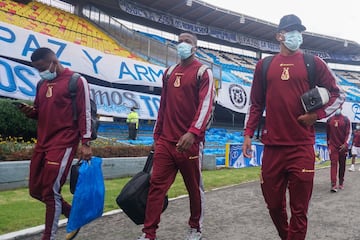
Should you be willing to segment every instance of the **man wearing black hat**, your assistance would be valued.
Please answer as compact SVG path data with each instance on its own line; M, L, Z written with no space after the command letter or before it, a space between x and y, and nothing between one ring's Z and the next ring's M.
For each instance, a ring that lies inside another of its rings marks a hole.
M286 240L296 240L305 239L307 228L307 213L313 187L315 155L313 146L315 142L315 133L313 125L316 121L332 114L336 109L340 108L345 99L344 92L337 86L335 77L324 61L317 57L313 57L316 76L315 82L317 86L325 88L330 92L329 102L316 110L305 112L300 99L302 95L310 89L309 78L304 61L304 54L298 49L303 42L302 33L306 29L296 15L286 15L280 21L276 35L276 39L280 44L280 52L273 57L264 80L262 69L264 60L260 60L256 65L250 97L250 105L245 121L244 143L242 149L245 157L251 157L251 141L266 106L265 126L262 130L261 140L264 145L261 173L261 189L271 217L281 239ZM286 203L286 191L288 187L290 199L291 218L288 223Z

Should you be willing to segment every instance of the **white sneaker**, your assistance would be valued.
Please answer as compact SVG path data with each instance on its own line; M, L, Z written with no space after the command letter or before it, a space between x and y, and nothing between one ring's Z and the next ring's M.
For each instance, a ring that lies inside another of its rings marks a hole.
M146 238L146 234L144 233L136 240L157 240L155 239Z
M351 167L349 169L350 172L354 172L355 170L355 169L354 165L351 165ZM359 170L360 170L360 169L359 168Z
M187 235L185 239L186 240L200 240L202 239L202 235L200 231L199 233L197 230L198 229L190 228L188 231Z

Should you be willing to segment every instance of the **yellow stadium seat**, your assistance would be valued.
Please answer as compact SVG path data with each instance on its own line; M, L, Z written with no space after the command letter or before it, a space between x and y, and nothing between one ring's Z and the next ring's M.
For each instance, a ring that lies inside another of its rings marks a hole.
M97 49L111 54L134 58L136 57L116 43L113 39L100 29L87 20L62 10L47 5L39 2L33 1L27 5L8 0L1 0L0 5L1 9L8 13L0 15L1 21L7 22L29 30L38 32L79 44Z

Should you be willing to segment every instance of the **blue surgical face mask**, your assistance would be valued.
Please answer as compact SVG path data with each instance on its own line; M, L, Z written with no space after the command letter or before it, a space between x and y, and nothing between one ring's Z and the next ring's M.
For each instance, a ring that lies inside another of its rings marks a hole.
M341 109L337 109L335 113L335 115L340 115L341 113Z
M190 44L185 42L181 42L181 43L177 45L177 52L179 56L182 60L189 58L192 54L192 50L193 46Z
M302 34L299 31L295 30L293 31L284 33L285 40L283 42L284 44L289 50L294 51L298 50L303 42Z
M49 81L55 79L57 77L56 68L55 68L54 72L51 72L50 69L52 65L52 62L49 67L50 68L42 72L39 72L39 74L42 79L49 80Z

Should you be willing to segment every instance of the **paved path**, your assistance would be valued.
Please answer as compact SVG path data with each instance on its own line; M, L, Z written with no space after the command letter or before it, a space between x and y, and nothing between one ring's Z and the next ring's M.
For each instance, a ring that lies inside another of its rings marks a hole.
M258 181L216 190L206 193L206 209L203 230L203 240L274 240L279 239L269 216L263 199ZM325 168L316 171L314 189L309 211L309 223L307 240L360 240L360 230L359 226L360 218L360 172L346 172L345 189L336 193L330 193L329 168ZM141 234L141 226L136 225L128 219L123 212L107 216L104 216L82 228L76 240L134 240ZM163 213L158 235L159 240L171 240L182 239L186 230L189 209L187 197L183 197L171 201L167 210ZM40 234L29 236L14 239L40 240ZM65 239L65 228L61 227L58 232L58 239Z

